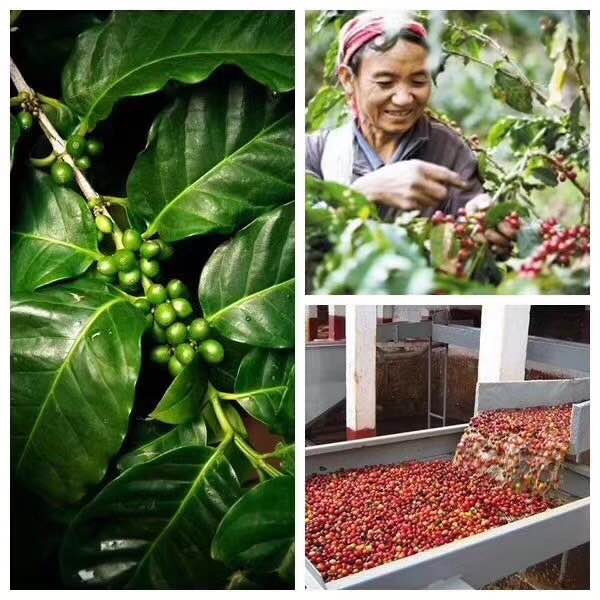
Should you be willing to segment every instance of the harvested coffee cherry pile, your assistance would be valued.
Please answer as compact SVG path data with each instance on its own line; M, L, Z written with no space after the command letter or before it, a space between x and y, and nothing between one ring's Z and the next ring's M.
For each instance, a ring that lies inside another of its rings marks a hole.
M467 468L439 461L426 463L406 463L398 465L370 467L310 477L306 485L306 554L327 582L463 538L554 507L550 500L524 493L520 493L486 475L474 475Z
M485 412L473 418L458 444L454 462L474 473L485 473L502 482L509 484L517 491L529 491L536 494L545 495L558 487L560 468L568 451L570 442L570 424L572 404L553 407L539 407L510 410L498 410Z

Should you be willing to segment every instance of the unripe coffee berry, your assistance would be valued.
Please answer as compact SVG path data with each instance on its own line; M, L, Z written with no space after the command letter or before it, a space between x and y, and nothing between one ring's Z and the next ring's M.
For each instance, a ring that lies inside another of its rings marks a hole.
M200 342L206 339L210 336L210 327L208 323L205 319L200 318L193 320L189 327L189 338L195 341Z
M148 287L146 292L146 296L152 304L157 305L164 303L167 299L167 294L166 290L163 285L159 284L153 284Z
M167 303L161 303L155 310L154 316L157 323L162 327L166 328L173 324L176 320L177 316L175 311L171 305Z
M96 216L95 222L97 229L103 233L108 234L112 233L113 229L113 224L111 220L106 216L102 214Z
M79 135L72 135L68 140L66 145L66 149L70 156L75 159L81 157L85 153L86 147L86 142L85 138Z
M173 298L178 298L187 294L187 289L185 285L181 281L177 279L173 279L168 282L167 287L167 292L170 298L175 299Z
M222 362L224 358L224 350L222 345L216 340L212 339L208 339L201 343L199 347L199 352L206 363L211 364L218 364Z
M192 306L188 300L184 298L174 298L171 303L177 314L180 319L185 319L189 317L193 314L193 310Z
M155 260L149 260L143 257L140 261L140 268L143 274L151 279L156 278L160 273L160 264Z
M134 253L130 250L124 249L120 249L113 255L117 265L119 271L127 272L133 270L136 266L137 262Z
M151 352L151 360L156 363L161 364L167 364L171 358L171 354L169 346L161 345L153 348Z
M171 356L168 363L168 368L169 372L173 377L177 377L181 372L184 368L184 366L175 356Z
M195 356L195 352L193 348L190 344L186 343L181 343L176 347L175 354L176 357L182 364L187 365L193 361Z
M183 323L179 322L175 322L166 329L167 341L173 346L177 346L185 341L187 337L187 328Z
M161 248L159 244L153 240L143 242L140 248L140 252L141 256L147 259L152 259L157 257L160 253Z
M124 248L132 251L137 252L140 248L142 244L142 239L141 234L137 231L133 229L128 229L123 232L122 241Z

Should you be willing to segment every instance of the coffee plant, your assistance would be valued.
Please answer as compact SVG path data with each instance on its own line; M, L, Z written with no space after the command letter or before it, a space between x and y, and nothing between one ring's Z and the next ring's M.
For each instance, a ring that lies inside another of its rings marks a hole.
M294 129L293 125L294 23L293 12L77 12L43 13L11 12L11 405L12 587L143 588L292 588L294 563Z
M497 23L468 24L452 13L445 18L436 13L417 15L438 36L432 40L432 54L439 62L432 75L437 82L452 60L471 64L493 74L488 93L507 110L489 128L486 142L462 130L455 121L433 107L428 109L428 117L454 130L477 156L482 183L492 201L490 208L468 215L445 216L440 213L428 221L415 212L406 213L394 223L379 222L376 207L355 191L333 183L307 179L306 209L307 288L317 293L343 294L348 293L508 293L589 293L590 240L589 235L589 111L590 107L588 62L589 50L589 14L577 10L560 18L545 16L540 20L539 41L554 69L546 84L535 82L499 42L502 32ZM311 131L338 126L349 118L344 92L335 83L336 39L324 57L323 84L307 105L307 129ZM531 194L542 192L556 196L566 191L577 196L580 208L577 222L561 222L561 214L543 218ZM509 256L497 254L484 236L486 228L510 227L516 239ZM312 20L310 31L314 36L327 27L335 31L355 13L348 11L325 11ZM436 58L436 43L441 50Z

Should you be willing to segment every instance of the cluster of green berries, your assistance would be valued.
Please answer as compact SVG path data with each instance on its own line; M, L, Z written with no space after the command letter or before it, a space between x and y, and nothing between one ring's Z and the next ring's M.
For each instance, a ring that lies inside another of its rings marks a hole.
M22 130L24 131L28 131L33 127L34 119L39 116L40 106L40 102L36 95L22 94L23 100L20 104L21 111L17 115L17 119Z
M152 335L159 344L152 350L151 359L158 364L166 364L170 373L173 377L178 375L184 367L192 362L198 352L207 364L217 364L223 361L224 355L223 346L216 340L210 338L211 330L207 320L200 318L193 319L193 307L187 298L188 290L180 280L172 279L164 286L159 283L153 283L147 288L145 298L141 298L136 301L137 306L145 311L152 320Z
M111 255L102 257L97 264L97 271L106 281L114 282L117 278L119 286L129 292L134 292L141 287L143 275L152 281L161 275L161 263L170 259L173 254L173 248L160 239L144 241L140 233L133 229L126 229L122 235L122 248L117 250ZM96 226L100 234L110 234L113 230L113 223L105 214L98 214L95 218Z
M86 140L83 136L77 135L73 135L67 140L66 147L66 151L72 158L77 168L83 172L87 171L91 166L91 157L99 156L103 151L103 144L99 140L93 139ZM74 180L74 170L69 164L59 157L53 164L51 168L51 174L54 181L60 185L68 185Z

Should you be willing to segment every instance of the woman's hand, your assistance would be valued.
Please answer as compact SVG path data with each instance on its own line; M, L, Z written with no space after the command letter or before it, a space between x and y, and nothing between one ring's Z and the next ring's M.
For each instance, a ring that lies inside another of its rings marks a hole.
M456 173L444 167L416 159L390 164L355 180L352 187L366 196L373 201L404 210L417 210L436 207L448 197L448 187L466 188L466 184Z
M485 231L484 235L489 244L492 251L498 258L507 258L510 254L518 233L518 229L513 228L508 221L505 220L500 222L496 228L490 228ZM492 198L486 193L475 196L464 206L468 214L489 210L492 203Z

